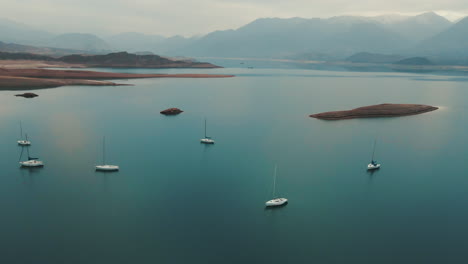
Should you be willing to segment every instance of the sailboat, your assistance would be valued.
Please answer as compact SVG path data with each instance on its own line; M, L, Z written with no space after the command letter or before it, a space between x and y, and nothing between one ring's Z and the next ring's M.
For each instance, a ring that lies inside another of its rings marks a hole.
M96 165L95 168L96 170L101 171L117 171L119 170L119 166L115 165L110 165L106 164L105 149L105 137L103 137L103 165Z
M208 137L206 132L207 130L207 122L205 118L205 137L200 140L201 143L208 144L213 144L216 142L212 139L210 138L212 137Z
M30 156L29 151L29 147L26 147L28 158L28 160L26 161L22 161L19 162L22 167L40 167L44 166L44 165L43 161L38 160L38 158L34 158ZM23 150L21 151L20 160L21 160L21 155L22 157Z
M266 207L271 207L285 205L288 201L288 199L284 198L275 198L271 200L270 200L265 203ZM273 197L275 197L276 187L277 168L277 167L275 164L274 176L273 193Z
M26 139L22 139L23 137L22 124L20 121L20 140L17 141L18 145L24 146L28 146L32 144L31 143L28 139L27 136L27 134L25 135Z
M371 162L372 163L368 164L367 168L368 170L372 170L379 169L381 165L377 163L378 162L374 160L374 157L376 145L376 141L375 139L374 144L372 155Z

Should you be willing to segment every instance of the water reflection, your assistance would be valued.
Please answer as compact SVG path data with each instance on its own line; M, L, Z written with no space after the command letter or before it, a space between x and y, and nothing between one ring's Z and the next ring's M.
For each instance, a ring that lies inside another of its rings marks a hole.
M278 211L282 210L287 206L289 202L283 204L282 205L276 206L265 206L264 209L266 211L275 211L279 210Z
M374 179L377 176L373 174L377 174L380 169L378 170L366 170L366 172L368 176L369 183L372 183Z

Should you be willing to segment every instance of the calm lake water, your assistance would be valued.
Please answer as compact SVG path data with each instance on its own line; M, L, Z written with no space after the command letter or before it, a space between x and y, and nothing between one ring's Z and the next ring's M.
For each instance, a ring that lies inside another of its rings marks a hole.
M214 79L147 79L122 81L136 86L102 87L74 86L35 91L41 96L34 99L17 98L14 91L0 91L0 213L0 263L358 263L466 263L468 256L468 174L465 167L468 155L468 78L398 73L361 73L300 70L226 68L211 70L113 70L128 72L193 72L237 74L236 78ZM439 106L440 110L420 115L399 118L322 121L310 118L309 114L325 111L346 109L385 102L396 103L419 103ZM17 146L20 119L32 142L31 155L39 157L46 163L42 169L20 169L18 164L21 148ZM278 193L291 201L287 206L274 210L264 210L264 203L271 198L274 164L278 164ZM118 173L97 173L93 166L101 162L102 138L106 135L107 161L122 168ZM382 165L381 170L371 174L366 171L375 137L377 140L376 158ZM216 141L215 145L201 145L204 118L208 119L208 132ZM158 112L169 107L178 107L186 112L176 116L163 116Z

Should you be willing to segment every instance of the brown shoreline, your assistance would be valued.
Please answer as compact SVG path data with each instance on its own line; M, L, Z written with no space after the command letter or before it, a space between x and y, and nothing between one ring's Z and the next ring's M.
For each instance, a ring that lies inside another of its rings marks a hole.
M388 104L384 104L374 105L356 108L351 110L326 112L310 115L310 117L325 120L338 120L360 118L392 117L415 115L437 110L439 108L434 106L415 104Z
M127 84L119 84L104 80L119 79L153 78L223 78L234 77L234 75L200 74L139 74L119 73L103 72L72 70L61 70L39 69L24 69L0 68L0 90L25 90L32 89L51 88L69 85L80 85L103 86L108 85L112 86L121 85L129 85Z
M128 85L126 84L118 84L113 82L100 80L73 79L69 79L35 78L21 77L7 76L0 76L0 90L31 90L47 88L54 88L67 85L77 85L100 86L115 86Z

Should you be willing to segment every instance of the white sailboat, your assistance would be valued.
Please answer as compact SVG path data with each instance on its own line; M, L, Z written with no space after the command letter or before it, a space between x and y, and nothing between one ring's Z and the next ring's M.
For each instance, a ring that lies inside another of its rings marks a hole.
M26 139L22 139L23 137L22 124L20 120L20 140L17 141L18 145L24 146L28 146L32 144L31 143L29 140L28 141L27 134L25 135Z
M208 137L206 132L207 130L207 122L205 118L205 137L201 139L200 140L201 143L208 144L213 144L216 142L212 139L210 138L212 137Z
M117 171L119 170L119 166L115 165L110 165L106 164L105 147L105 137L103 137L103 165L96 165L95 168L96 170L101 171Z
M265 203L266 207L271 207L285 205L288 201L288 199L284 198L275 198L271 200L270 200ZM273 193L273 197L275 197L276 187L277 168L277 167L275 164L274 176Z
M43 161L38 160L38 158L36 158L30 157L29 151L29 147L26 147L28 156L28 160L26 161L22 161L19 162L22 167L43 167L44 165ZM22 157L23 150L21 151L20 160L21 160L21 155Z
M373 152L372 153L371 163L368 164L367 168L368 170L372 170L379 169L381 165L377 163L378 162L374 160L374 157L376 145L376 139L374 142Z

